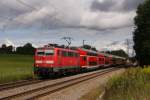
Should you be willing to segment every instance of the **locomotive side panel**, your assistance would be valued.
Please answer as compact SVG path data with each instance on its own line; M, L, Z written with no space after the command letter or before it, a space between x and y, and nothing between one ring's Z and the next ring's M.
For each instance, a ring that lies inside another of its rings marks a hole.
M34 70L35 74L39 75L40 76L47 76L52 75L56 73L59 74L64 73L75 70L79 69L79 60L80 60L78 51L68 49L60 48L38 48L35 52L35 57Z

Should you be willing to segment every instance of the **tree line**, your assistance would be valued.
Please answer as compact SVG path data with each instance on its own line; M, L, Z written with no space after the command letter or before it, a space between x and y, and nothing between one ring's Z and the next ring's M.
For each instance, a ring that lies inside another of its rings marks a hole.
M19 54L30 55L34 55L35 48L33 47L31 43L27 43L23 46L20 46L16 48L15 48L12 46L6 46L6 44L2 44L1 48L0 49L0 54ZM117 50L115 51L108 51L104 53L106 53L115 55L123 57L128 57L128 55L122 50ZM96 49L96 48L89 45L83 45L85 46L81 46L81 48L90 49L88 50L99 51L97 50ZM58 44L50 44L48 45L58 47L65 48L65 45L58 46ZM76 51L77 47L70 47L70 49L75 49Z
M123 50L122 49L118 50L106 51L106 53L118 56L128 58L129 57L128 54Z
M19 54L30 55L34 55L34 51L35 49L32 45L31 43L27 43L23 46L20 46L16 48L12 46L6 46L6 44L2 44L1 48L0 49L0 54Z
M137 15L134 20L135 25L135 29L133 35L134 45L134 49L136 53L136 58L138 61L141 67L147 66L150 65L150 0L145 0L145 2L144 3L139 5L136 12L137 14Z

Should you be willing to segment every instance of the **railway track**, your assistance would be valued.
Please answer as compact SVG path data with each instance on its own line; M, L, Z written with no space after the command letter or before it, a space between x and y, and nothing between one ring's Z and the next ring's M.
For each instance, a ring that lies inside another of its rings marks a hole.
M31 84L36 83L42 82L42 80L32 79L30 80L23 80L15 82L6 83L4 84L0 84L0 91L5 90L11 89L22 86Z
M84 81L92 79L93 78L97 78L95 77L101 76L107 73L109 73L113 71L120 69L118 68L111 68L107 69L93 72L90 72L82 75L78 75L66 78L59 79L48 81L43 82L39 83L33 83L31 86L31 84L27 86L19 87L19 89L16 88L18 87L12 89L4 90L0 92L0 99L5 99L9 100L12 99L17 100L15 99L23 100L27 99L29 100L38 98L55 92L65 88L76 84ZM11 93L11 91L17 91L18 89L18 92Z

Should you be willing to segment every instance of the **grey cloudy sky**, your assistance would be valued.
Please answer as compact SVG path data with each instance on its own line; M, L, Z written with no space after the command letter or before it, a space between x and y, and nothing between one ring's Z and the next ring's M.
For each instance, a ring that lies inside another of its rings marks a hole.
M136 9L139 4L143 2L143 0L1 0L0 3L0 44L4 43L17 45L22 45L27 42L31 42L36 46L40 46L46 44L50 42L54 43L65 44L65 42L59 38L61 38L64 36L70 36L74 38L72 45L80 46L82 43L82 39L86 40L86 43L95 46L98 50L109 49L121 49L119 48L125 49L124 40L128 38L132 38L132 34L134 25L133 19L136 14Z

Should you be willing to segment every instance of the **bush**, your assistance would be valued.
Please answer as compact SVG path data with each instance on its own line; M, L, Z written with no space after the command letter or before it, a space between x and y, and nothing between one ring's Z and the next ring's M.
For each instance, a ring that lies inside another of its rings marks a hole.
M105 91L104 100L145 100L143 99L147 100L150 100L150 95L149 97L150 91L150 68L143 68L145 69L138 68L134 69L136 68L130 68L121 75L120 76L116 76L112 78L109 80L107 85L105 89Z

